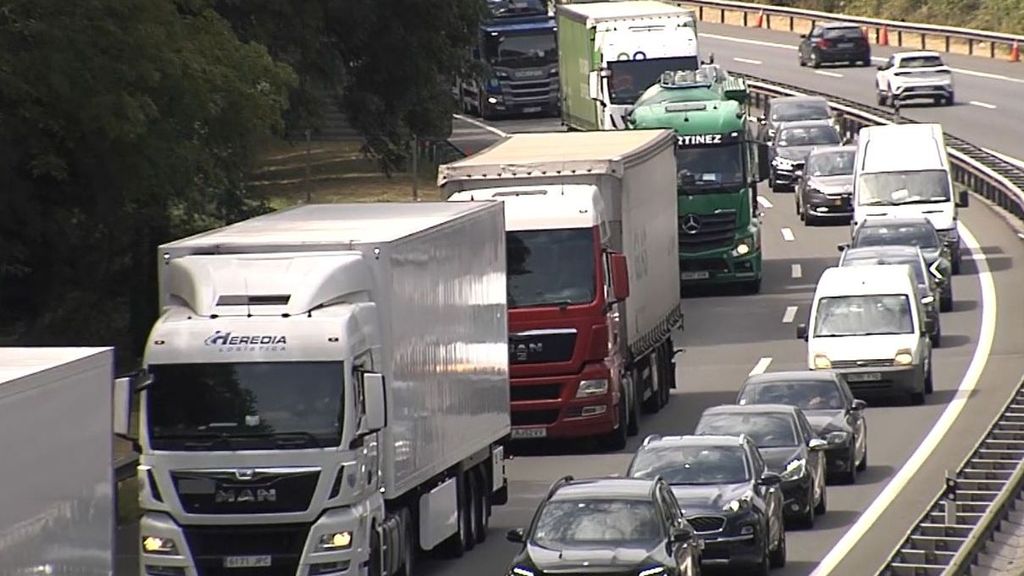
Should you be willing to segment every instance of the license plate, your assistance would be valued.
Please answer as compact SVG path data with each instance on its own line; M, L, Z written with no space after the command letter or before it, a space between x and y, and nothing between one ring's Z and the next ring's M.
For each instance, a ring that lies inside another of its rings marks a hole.
M847 43L839 43L838 46L840 48L851 48L853 47L853 43L845 42Z
M272 564L272 557L269 555L264 555L260 556L233 556L225 557L223 561L224 568L249 568L270 567Z
M511 432L511 439L527 439L546 438L546 428L541 427L539 428L513 428Z
M845 375L848 382L865 382L880 381L883 376L879 373L854 373Z
M690 280L709 279L709 272L705 271L699 271L697 272L682 272L680 276L680 280Z
M541 111L541 107L525 107L523 110L524 113L532 113Z

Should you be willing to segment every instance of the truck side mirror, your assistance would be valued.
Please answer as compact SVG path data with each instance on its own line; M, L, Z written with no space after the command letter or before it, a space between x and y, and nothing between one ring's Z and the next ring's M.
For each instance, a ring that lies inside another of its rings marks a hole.
M969 207L969 192L966 190L960 190L958 194L957 207Z
M588 90L589 98L593 100L601 100L601 76L599 71L591 71L588 75Z
M630 291L627 260L624 254L612 252L609 255L609 266L611 274L612 294L615 302L620 302L625 300L629 297Z
M758 173L759 182L769 179L770 171L769 146L766 142L757 142Z
M374 433L386 427L386 397L384 376L380 373L370 372L362 372L362 379L363 394L365 403L365 418L362 433Z
M130 435L132 426L131 415L132 400L133 396L132 389L135 378L129 377L122 377L114 380L113 399L113 430L115 435L124 439L131 440Z
M796 334L798 339L807 341L808 335L808 328L806 324L797 324L796 330Z

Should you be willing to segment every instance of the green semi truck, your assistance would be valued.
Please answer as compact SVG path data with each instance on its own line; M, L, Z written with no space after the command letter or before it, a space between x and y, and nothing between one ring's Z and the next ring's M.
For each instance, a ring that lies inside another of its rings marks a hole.
M737 285L754 294L760 291L762 275L762 252L761 229L757 199L757 184L767 179L769 165L766 145L757 141L748 118L746 106L749 93L744 79L731 76L717 65L703 65L697 70L665 71L659 83L650 86L641 96L626 121L629 129L671 128L678 135L676 148L680 274L681 286L706 285Z

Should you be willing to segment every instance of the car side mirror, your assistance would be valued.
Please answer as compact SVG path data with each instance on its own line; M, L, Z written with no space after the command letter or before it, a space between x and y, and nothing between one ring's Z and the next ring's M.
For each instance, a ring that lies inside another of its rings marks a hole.
M365 406L365 418L361 432L368 434L376 432L387 426L386 405L386 396L384 376L380 373L370 372L362 372L361 376Z
M691 540L694 536L695 532L691 525L687 523L675 528L671 531L671 539L672 543L685 543Z
M882 71L886 70L887 69L886 65L882 64L881 64L877 66L877 70Z
M855 399L852 406L854 411L861 411L867 408L867 402L861 399Z
M849 244L847 243L841 243L837 245L837 249L839 252L843 252L849 248Z
M825 449L828 445L827 441L818 438L814 438L808 442L808 448L812 451L820 451Z
M135 401L139 393L146 388L150 381L148 376L144 376L145 372L141 371L131 376L117 378L112 382L113 392L112 421L113 434L123 440L130 442L137 453L142 451L138 441L137 428L138 423L134 417L134 411Z
M774 486L781 484L782 480L781 476L777 473L768 471L765 471L758 480L758 484L769 487Z
M806 341L808 337L808 328L806 324L798 324L796 328L796 332L797 338Z
M930 334L934 328L934 323L933 319L929 318L925 318L922 331L922 335L926 336Z
M516 528L514 529L510 529L506 534L506 540L513 543L525 543L525 531L521 528Z
M764 181L770 178L770 156L768 143L763 142L757 142L758 173L759 181Z
M969 207L969 192L966 190L961 190L958 194L957 207Z
M609 266L611 273L612 293L615 302L620 302L626 300L630 294L630 289L627 260L625 255L617 252L609 252Z

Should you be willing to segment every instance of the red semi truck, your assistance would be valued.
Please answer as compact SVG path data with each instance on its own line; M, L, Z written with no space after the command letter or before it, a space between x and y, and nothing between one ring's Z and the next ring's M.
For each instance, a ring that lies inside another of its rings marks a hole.
M675 381L671 332L682 325L678 270L674 134L666 130L515 134L475 155L441 167L438 181L449 201L501 200L505 207L508 278L509 343L513 439L598 437L607 449L622 449L628 436L639 432L639 412L658 412L667 402Z

